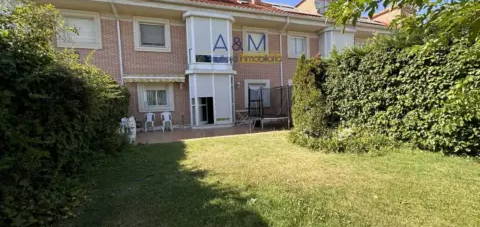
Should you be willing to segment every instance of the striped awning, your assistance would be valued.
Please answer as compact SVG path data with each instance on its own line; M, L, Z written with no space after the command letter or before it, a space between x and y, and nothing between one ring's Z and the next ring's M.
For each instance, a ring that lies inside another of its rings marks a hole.
M131 75L127 75L123 76L124 83L125 82L185 82L185 75L181 74L129 74Z

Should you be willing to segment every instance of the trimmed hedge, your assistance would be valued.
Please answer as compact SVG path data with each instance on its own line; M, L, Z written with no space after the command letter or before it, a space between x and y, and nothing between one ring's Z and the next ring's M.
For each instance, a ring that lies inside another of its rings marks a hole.
M72 215L72 208L81 201L83 190L77 177L81 172L84 165L97 156L106 153L116 152L122 149L124 141L118 132L120 118L126 115L128 103L128 92L113 80L111 76L88 64L80 64L77 56L72 53L57 51L51 43L57 28L61 26L58 14L51 6L36 6L27 4L10 11L2 11L0 19L0 201L0 224L8 226L30 226L47 225L61 218Z
M292 120L295 127L292 131L291 138L294 142L300 142L303 137L320 137L326 133L325 129L327 128L325 116L328 116L325 106L325 97L319 89L321 84L325 78L326 66L319 58L307 59L303 55L299 60L297 69L293 79L294 80L293 91L293 97Z
M359 127L403 141L411 142L422 148L447 153L474 155L480 155L480 119L479 115L480 63L480 41L455 40L445 45L408 45L398 37L394 37L378 39L365 47L348 49L339 54L333 54L332 58L327 60L326 75L324 82L318 81L321 85L316 87L316 92L323 95L321 99L317 99L316 103L328 103L322 110L330 115L318 115L318 119L328 119L328 123L322 122L310 127L315 128L327 125L330 131L334 130L340 125L344 127ZM300 86L294 94L301 94L307 90ZM294 109L304 110L309 108L299 106L294 103ZM322 71L326 68L322 63L315 67ZM296 126L304 127L298 117ZM321 134L326 128L310 134ZM305 73L297 71L305 76L315 78ZM302 77L296 74L296 78Z

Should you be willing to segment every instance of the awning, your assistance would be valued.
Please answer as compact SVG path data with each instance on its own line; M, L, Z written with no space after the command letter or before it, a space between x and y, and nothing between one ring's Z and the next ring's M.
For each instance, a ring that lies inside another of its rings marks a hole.
M185 75L181 74L130 74L132 75L127 75L123 76L124 83L125 82L185 82Z

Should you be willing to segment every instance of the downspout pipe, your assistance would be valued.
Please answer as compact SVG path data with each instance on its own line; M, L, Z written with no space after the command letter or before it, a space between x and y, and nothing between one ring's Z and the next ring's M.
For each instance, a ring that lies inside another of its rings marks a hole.
M280 32L280 40L279 38L280 46L280 55L282 58L282 60L280 62L280 76L281 86L284 86L284 80L283 63L283 42L282 40L283 34L287 29L288 26L290 22L290 18L288 15L286 18L286 21ZM288 48L288 44L287 43L287 48ZM288 50L287 49L287 54L288 52Z
M111 0L110 3L112 10L116 19L117 40L118 52L119 69L120 73L120 81L121 85L124 85L124 81L123 79L124 73L123 56L121 36L120 23L120 19L117 10L115 6L114 0Z

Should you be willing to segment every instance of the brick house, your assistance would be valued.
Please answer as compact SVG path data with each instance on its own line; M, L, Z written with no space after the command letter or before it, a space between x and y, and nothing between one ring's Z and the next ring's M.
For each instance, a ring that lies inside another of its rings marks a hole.
M66 24L76 28L79 34L67 33L59 34L56 42L59 48L74 48L81 57L92 54L92 63L112 75L114 79L128 88L131 94L129 112L141 121L147 112L172 112L174 125L180 127L228 126L235 123L236 114L246 109L247 88L285 86L291 82L296 66L297 58L304 54L308 56L327 56L334 48L339 49L354 45L361 45L376 33L384 33L388 32L382 23L362 18L355 27L349 25L343 33L341 28L336 28L321 15L329 0L303 0L296 7L266 3L258 0L37 0L42 3L50 3L60 9Z

